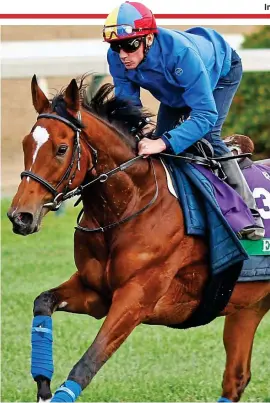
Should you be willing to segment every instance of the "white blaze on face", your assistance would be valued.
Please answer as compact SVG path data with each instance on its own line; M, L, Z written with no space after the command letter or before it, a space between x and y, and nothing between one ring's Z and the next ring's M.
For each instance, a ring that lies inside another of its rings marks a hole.
M38 126L34 129L32 136L36 144L36 147L33 156L32 166L30 168L30 172L37 156L38 152L42 145L46 143L47 142L49 138L49 134L45 128ZM27 182L31 181L30 180L29 176L28 178L27 176Z
M49 134L45 128L38 126L37 126L34 131L33 134L33 139L34 139L36 143L36 147L35 151L33 155L33 165L34 163L36 158L39 150L44 143L46 143L49 137Z

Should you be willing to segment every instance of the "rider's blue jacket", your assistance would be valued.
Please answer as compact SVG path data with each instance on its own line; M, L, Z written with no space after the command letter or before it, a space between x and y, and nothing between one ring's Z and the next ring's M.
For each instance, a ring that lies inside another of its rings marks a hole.
M165 141L177 155L207 134L215 124L218 116L213 93L219 79L227 74L230 70L232 49L219 33L211 29L195 27L185 31L178 31L159 28L153 43L144 61L135 69L127 70L121 61L118 53L108 50L108 59L109 67L115 86L115 95L123 99L133 100L136 105L141 105L140 96L140 87L149 90L153 96L163 104L175 108L187 106L191 108L190 118L182 124L165 134Z

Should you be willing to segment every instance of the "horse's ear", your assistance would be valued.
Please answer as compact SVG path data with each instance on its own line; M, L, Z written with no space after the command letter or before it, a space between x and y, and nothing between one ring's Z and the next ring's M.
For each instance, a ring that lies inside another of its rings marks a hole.
M64 97L65 103L66 101L67 108L71 110L72 111L77 112L79 111L80 103L80 96L79 91L76 80L74 79L72 79L72 80L66 89Z
M39 114L41 113L50 107L50 103L46 96L40 88L37 81L36 75L35 74L32 78L31 85L32 99L33 105L35 109Z

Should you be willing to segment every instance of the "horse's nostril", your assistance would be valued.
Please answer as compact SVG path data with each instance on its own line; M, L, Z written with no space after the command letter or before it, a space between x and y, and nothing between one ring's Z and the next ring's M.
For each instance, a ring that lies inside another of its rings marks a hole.
M19 225L30 226L32 224L33 220L33 215L30 213L26 213L22 212L18 214L14 217L14 222Z

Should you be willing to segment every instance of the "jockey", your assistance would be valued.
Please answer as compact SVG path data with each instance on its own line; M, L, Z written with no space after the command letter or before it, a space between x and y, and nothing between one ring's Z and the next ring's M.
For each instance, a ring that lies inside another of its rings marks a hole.
M164 152L175 154L180 154L203 137L210 142L214 150L215 156L231 156L232 154L220 137L222 126L242 77L242 66L240 57L216 31L200 27L196 27L183 31L179 31L157 27L155 19L151 11L141 3L126 1L108 15L103 28L103 39L110 44L107 57L110 71L113 78L115 89L115 96L130 101L135 105L142 106L140 99L140 88L146 89L160 102L155 135L157 139L143 138L138 145L138 155L149 155ZM254 199L236 160L229 160L221 163L228 182L240 195L252 212L256 224L243 229L242 234L249 239L256 240L264 236L264 227Z

